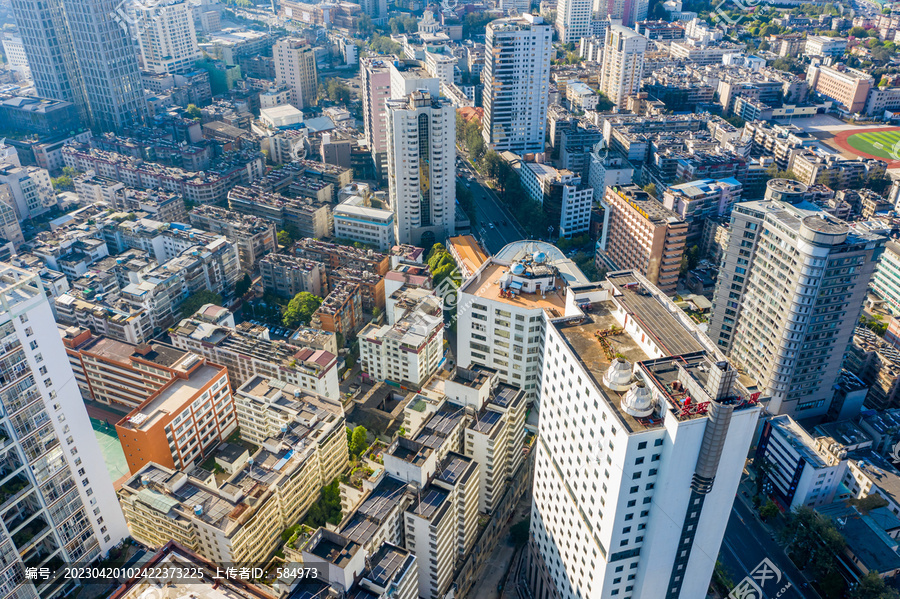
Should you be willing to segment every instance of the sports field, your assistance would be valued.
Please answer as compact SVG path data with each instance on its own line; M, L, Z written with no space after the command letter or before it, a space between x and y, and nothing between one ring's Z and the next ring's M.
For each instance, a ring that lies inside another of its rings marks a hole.
M893 130L882 131L872 130L851 135L846 139L846 144L852 148L864 154L890 161L895 160L900 160L900 130L893 129Z

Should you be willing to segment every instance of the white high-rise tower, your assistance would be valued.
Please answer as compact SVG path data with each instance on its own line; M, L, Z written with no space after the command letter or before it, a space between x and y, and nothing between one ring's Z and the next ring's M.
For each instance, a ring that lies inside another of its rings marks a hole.
M444 240L455 233L455 109L451 104L440 99L436 89L411 92L407 97L387 101L388 165L389 197L395 216L396 242L430 248L433 243Z
M592 28L593 0L559 0L557 8L557 15L556 26L560 42L564 44L571 43L576 43L583 37L592 35Z
M3 510L4 526L0 527L0 596L21 598L62 596L68 586L47 594L34 586L40 582L24 578L24 565L55 568L60 564L86 564L105 554L129 534L55 322L47 297L38 275L0 262L0 504Z
M486 29L484 67L482 72L484 117L483 122L483 136L486 144L497 151L510 151L518 153L543 152L547 119L551 42L551 28L538 16L527 14L520 17L499 19L489 23Z
M145 69L157 73L181 74L193 71L195 62L201 56L197 42L192 10L185 0L180 0L167 4L138 4L135 10L140 25L138 29L140 46Z
M738 382L738 373L690 319L646 279L633 271L610 272L604 282L565 288L564 311L544 312L544 350L541 362L541 413L536 448L529 563L525 571L536 599L602 597L657 599L692 599L706 595L760 409L757 398ZM528 268L536 268L533 262L512 268L505 284L515 298L526 293Z
M640 89L643 70L644 56L647 48L648 40L631 29L620 25L611 25L607 30L602 62L600 90L620 108L624 108L627 98L637 93Z

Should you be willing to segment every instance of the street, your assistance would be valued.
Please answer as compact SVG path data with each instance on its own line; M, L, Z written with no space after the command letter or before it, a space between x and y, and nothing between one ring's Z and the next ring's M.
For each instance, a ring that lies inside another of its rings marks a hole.
M507 244L525 238L524 232L520 230L518 224L509 212L502 206L492 190L485 185L484 180L475 170L472 165L463 154L457 153L463 163L457 167L457 175L459 183L464 186L468 183L475 205L477 224L472 227L472 234L481 242L483 247L491 254L495 254ZM469 182L466 177L476 177L473 181Z
M767 558L781 571L782 577L778 583L772 580L763 586L764 593L760 599L775 599L776 594L790 582L790 588L778 595L778 599L814 599L819 596L811 589L802 588L805 578L785 554L781 547L772 538L770 529L762 524L753 510L740 494L736 499L728 522L719 556L732 581L736 585L754 570Z

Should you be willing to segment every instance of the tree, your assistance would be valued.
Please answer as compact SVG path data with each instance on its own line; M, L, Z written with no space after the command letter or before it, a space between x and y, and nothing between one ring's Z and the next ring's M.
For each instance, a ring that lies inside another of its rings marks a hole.
M235 294L237 297L241 297L245 295L251 288L253 283L252 279L249 274L245 273L243 277L236 283L235 288Z
M900 599L900 593L887 585L877 571L870 571L858 581L857 585L853 588L849 594L849 599Z
M192 315L203 306L207 304L222 305L222 296L209 290L202 290L192 295L181 304L181 311L182 317L187 318Z
M321 95L337 103L345 105L349 105L351 101L352 93L351 89L347 85L335 78L329 78L320 87L319 91Z
M758 459L753 463L756 471L756 496L763 496L763 488L766 477L773 469L771 462L764 456Z
M865 28L856 26L849 29L849 35L852 37L856 37L858 38L863 37L867 37L867 33Z
M196 106L196 105L192 103L187 105L186 111L187 115L194 119L199 119L202 117L202 113L201 109Z
M286 247L292 245L294 240L288 231L282 230L277 233L277 240L279 244Z
M51 179L51 184L54 190L59 191L72 190L74 187L73 181L71 177L65 175L61 175L61 176Z
M361 425L354 428L351 435L349 445L348 447L351 457L357 458L368 448L367 435L367 430Z
M771 518L777 516L779 512L777 505L770 498L759 510L760 517L763 521L767 521Z
M530 523L530 518L526 518L526 519L512 526L510 529L511 538L514 544L518 547L524 546L527 542L529 537Z
M374 51L381 54L397 54L401 52L402 49L401 45L394 42L388 37L375 34L372 38L369 44L370 48Z
M302 325L307 325L310 321L312 316L319 307L323 299L308 292L300 292L291 299L283 315L282 321L284 326L292 328Z
M842 587L843 581L840 576L836 556L843 551L845 544L844 538L834 526L831 520L820 518L814 510L803 505L788 516L787 523L781 532L782 538L787 544L788 553L792 560L802 569L809 568L815 579L820 581L820 585L827 595L836 596L834 593Z
M655 198L657 197L657 188L655 184L656 183L649 183L643 187L643 191L644 191Z
M849 504L855 506L862 514L867 514L872 510L883 507L887 507L888 503L880 494L874 493L872 494L860 499L852 498L848 501Z
M340 523L342 514L340 492L338 479L336 479L323 488L319 500L311 506L308 512L304 523L313 528L318 528L328 523L336 525Z

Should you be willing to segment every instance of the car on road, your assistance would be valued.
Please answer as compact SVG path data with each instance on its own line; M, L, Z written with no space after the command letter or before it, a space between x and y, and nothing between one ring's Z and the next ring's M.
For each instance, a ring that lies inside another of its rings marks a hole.
M489 223L489 227L490 229L494 229L495 227L494 223Z

